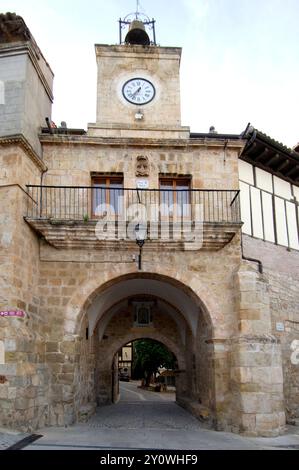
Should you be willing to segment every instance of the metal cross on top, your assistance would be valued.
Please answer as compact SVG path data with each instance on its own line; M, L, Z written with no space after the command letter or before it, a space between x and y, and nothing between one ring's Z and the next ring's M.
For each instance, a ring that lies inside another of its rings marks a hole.
M152 32L150 42L151 45L157 45L156 41L155 24L155 19L150 20L150 19L146 14L141 12L141 10L144 11L140 2L140 0L136 0L136 11L129 14L123 19L120 18L119 23L119 43L124 45L122 30L130 28L131 24L136 20L141 22L145 26Z
M140 1L141 0L136 0L136 19L138 19L139 15Z

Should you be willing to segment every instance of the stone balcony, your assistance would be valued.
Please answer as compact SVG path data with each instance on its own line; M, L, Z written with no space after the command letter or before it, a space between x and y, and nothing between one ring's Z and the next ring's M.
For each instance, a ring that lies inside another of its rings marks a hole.
M144 250L162 249L178 251L219 250L231 241L242 225L240 217L239 190L162 190L132 189L96 187L27 186L28 198L27 213L24 220L51 245L58 249L97 249L101 250L130 249L136 241L136 227L143 230L143 235L146 239Z

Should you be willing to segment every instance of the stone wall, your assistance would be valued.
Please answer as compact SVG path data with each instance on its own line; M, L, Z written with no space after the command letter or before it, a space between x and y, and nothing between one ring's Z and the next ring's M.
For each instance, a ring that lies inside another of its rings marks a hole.
M25 309L32 317L32 321L39 320L38 315L39 295L37 291L37 280L39 276L39 244L36 236L22 218L26 212L28 199L25 186L29 178L35 183L39 183L40 171L21 149L15 146L0 147L0 167L2 171L0 175L0 201L1 207L0 216L1 220L0 229L0 238L2 269L0 274L1 292L0 303L2 307Z
M180 125L180 90L179 72L181 49L149 46L118 46L96 45L96 52L98 68L97 113L97 124L103 123L110 127L114 124L126 124L132 125L135 121L135 114L139 107L128 103L122 95L122 88L126 81L132 78L142 77L151 81L156 89L156 98L145 107L141 106L144 117L139 126L148 129L154 126L174 127Z
M0 62L0 78L3 83L4 91L3 102L0 107L0 132L1 136L8 135L20 134L22 131L23 107L24 95L24 89L23 85L25 81L26 71L26 55L18 55L20 56L1 57Z
M23 220L28 199L24 186L30 177L36 183L39 179L40 171L32 161L20 147L14 146L0 147L0 167L2 171L0 177L0 258L1 262L0 283L0 310L22 310L26 312L26 319L0 318L0 340L4 341L5 353L3 364L0 364L0 375L5 376L5 383L0 386L0 426L16 427L22 429L33 429L46 423L48 418L49 386L49 377L45 363L45 349L43 331L43 324L47 320L39 316L40 296L38 289L39 267L39 243L37 237Z
M240 234L236 235L229 244L219 251L197 251L169 250L166 243L152 249L150 244L146 244L143 251L141 273L132 257L138 250L134 241L127 250L118 242L107 251L102 250L66 249L57 250L38 238L22 218L25 208L21 198L28 198L21 189L23 184L39 182L40 171L13 148L6 147L3 155L5 166L12 169L3 175L7 184L0 191L7 191L4 213L15 214L8 232L16 244L4 247L3 260L7 254L9 279L2 273L3 292L11 293L11 301L6 297L2 305L27 309L28 317L24 324L18 320L11 322L11 333L2 327L1 335L7 342L3 369L11 379L0 389L4 396L2 420L5 425L32 428L41 424L68 425L79 419L86 419L94 409L96 400L107 401L113 358L119 336L119 347L136 337L121 335L129 329L126 320L108 325L100 344L92 330L86 337L86 331L90 326L87 315L92 303L110 286L129 276L138 278L142 273L146 292L146 279L158 279L162 277L177 288L177 300L183 292L192 299L192 318L189 325L192 335L186 330L186 345L182 345L169 320L161 326L155 339L163 338L162 331L166 334L164 341L181 346L187 367L178 380L178 387L182 403L196 414L212 413L216 428L266 435L279 433L283 426L282 385L279 343L272 334L267 278L259 275L253 263L241 263ZM49 169L44 176L44 184L64 185L90 185L91 172L124 173L125 186L135 187L135 170L136 158L141 152L149 157L150 165L150 188L157 188L159 174L191 174L195 188L237 188L237 148L231 147L224 151L223 144L207 146L200 143L196 146L161 146L155 150L149 146L128 144L126 150L110 142L104 145L88 140L54 136L45 146L45 161ZM25 344L13 341L16 337L15 329L20 323ZM109 349L105 343L108 329L114 338ZM18 181L20 186L6 187L10 181ZM111 362L99 362L98 356ZM263 382L258 382L259 374L263 374ZM187 319L190 312L181 312ZM105 385L100 391L100 383Z
M30 42L18 42L20 43L4 44L0 44L0 81L3 82L4 90L4 103L0 103L0 136L7 136L21 134L25 136L39 156L42 156L41 146L38 135L41 126L46 126L45 117L51 118L51 107L53 98L52 94L53 78L53 73L41 53L37 54Z
M236 292L239 314L239 331L237 335L231 338L231 352L230 356L233 399L235 405L233 409L233 421L237 431L241 431L249 435L259 435L268 436L277 435L284 430L285 418L281 350L279 342L271 333L271 318L268 283L266 277L259 272L256 265L251 262L243 261L236 276Z
M272 333L281 344L283 365L285 405L288 419L290 422L299 417L299 396L298 392L299 382L299 365L294 357L295 361L290 360L294 350L292 347L293 342L299 339L299 252L294 250L290 251L283 247L247 236L243 236L244 244L244 252L246 256L258 258L262 261L264 269L264 275L267 280L269 287L269 297L271 316L271 325ZM282 323L284 327L284 331L277 331L277 323Z
M41 251L39 290L42 301L40 311L42 316L51 320L44 327L49 342L46 346L46 361L53 377L53 384L51 424L69 422L82 414L80 410L93 402L94 345L98 343L95 335L86 342L86 312L93 299L94 292L108 282L115 282L119 276L126 274L135 274L138 278L138 267L131 254L137 250L134 243L131 253L111 252L110 258L111 263L107 262L107 254L96 252L92 255L93 261L90 260L91 253L80 251L56 250L43 244ZM235 295L232 281L240 259L238 237L219 253L215 252L208 253L200 252L196 254L184 252L167 253L147 251L143 253L143 273L167 274L172 279L182 278L185 286L190 285L208 307L214 323L214 334L216 338L229 338L236 326ZM222 352L222 346L214 346L205 342L212 334L212 330L203 334L205 322L200 325L197 339L190 341L191 347L188 357L193 361L192 356L196 354L194 368L201 369L197 382L193 384L194 371L189 371L181 389L187 389L198 403L215 410L215 403L221 403L221 415L219 419L228 423L230 414L229 375L223 366L227 363L227 351ZM214 349L217 349L217 379L218 387L216 391L214 385L213 359ZM78 348L68 355L61 349L65 341ZM71 412L71 399L76 405L76 411ZM107 381L111 379L111 369L107 376ZM67 361L68 374L64 365ZM219 304L219 310L212 305ZM77 395L78 390L82 391L81 396Z
M43 136L44 146L44 160L48 170L44 178L44 185L91 186L91 173L124 174L124 188L136 188L136 164L137 156L144 155L149 158L149 189L159 188L159 174L170 176L185 175L192 175L192 189L238 189L239 185L238 174L238 151L241 144L230 143L226 151L222 142L208 144L201 142L191 145L188 139L182 144L168 143L139 140L133 145L131 140L123 139L122 145L125 149L113 143L112 139L106 141L105 146L99 141L85 137L74 139L66 137L55 136L50 138Z

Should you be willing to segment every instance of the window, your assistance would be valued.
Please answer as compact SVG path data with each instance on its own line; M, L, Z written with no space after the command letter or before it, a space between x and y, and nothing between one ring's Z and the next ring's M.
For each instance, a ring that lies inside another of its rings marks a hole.
M148 326L152 324L152 314L151 312L152 302L138 302L134 303L135 308L134 317L134 325L139 327L143 327Z
M92 177L92 184L93 188L92 192L93 210L93 214L98 216L105 215L117 216L122 213L123 201L123 178L120 176L101 176L97 177Z
M191 200L190 193L190 186L191 181L189 177L183 178L184 177L178 178L160 178L160 194L161 214L162 216L185 217L189 217L191 212L190 207Z

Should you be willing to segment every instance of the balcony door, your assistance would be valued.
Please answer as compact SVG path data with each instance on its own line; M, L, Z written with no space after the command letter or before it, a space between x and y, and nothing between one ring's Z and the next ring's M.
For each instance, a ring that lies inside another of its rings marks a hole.
M190 218L191 214L191 191L190 193L191 182L190 178L160 178L160 193L161 215L163 219L168 218L176 220L186 219Z
M92 199L93 203L93 215L97 217L101 217L106 216L111 218L118 217L122 214L123 210L123 196L124 192L123 187L123 177L107 176L101 176L97 177L92 177L92 189L93 195Z

